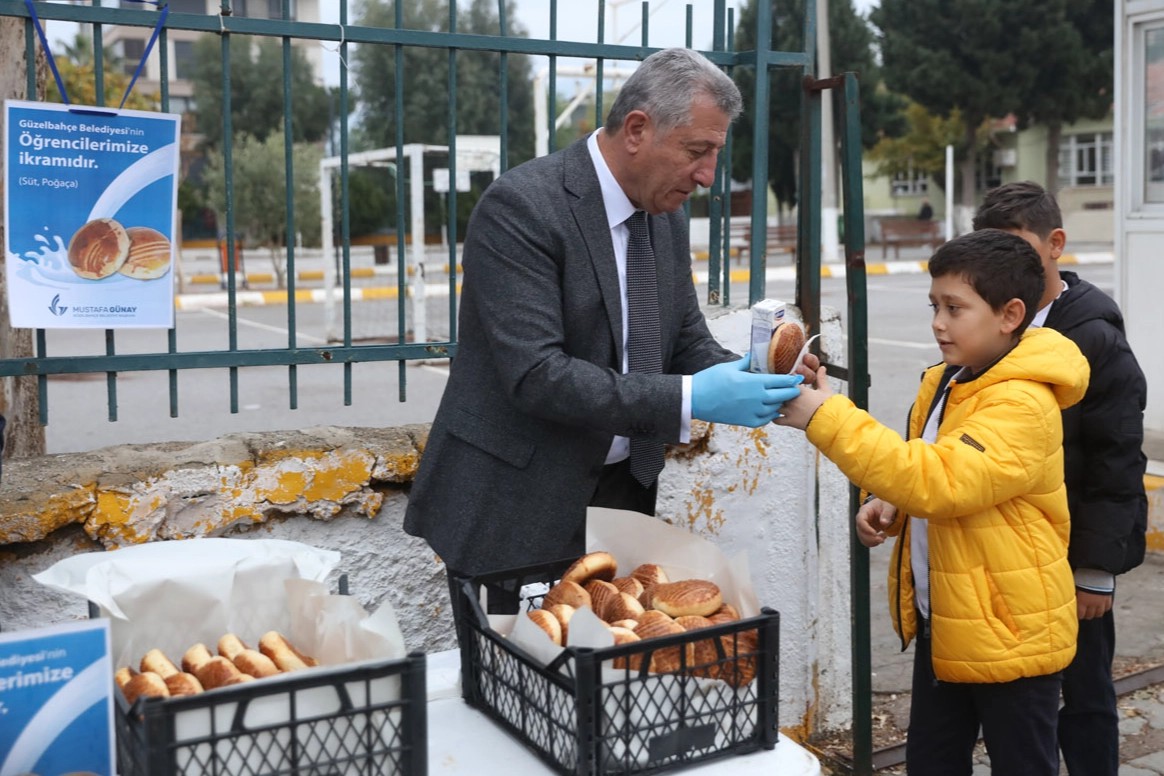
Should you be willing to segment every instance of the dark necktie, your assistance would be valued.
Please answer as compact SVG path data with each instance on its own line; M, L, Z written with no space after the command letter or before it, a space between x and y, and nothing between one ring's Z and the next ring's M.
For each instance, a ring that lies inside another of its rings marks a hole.
M659 311L655 257L650 242L646 212L637 209L626 222L629 229L626 270L628 317L627 349L628 371L660 375L662 370ZM664 443L649 439L630 439L630 472L643 487L651 487L664 465Z

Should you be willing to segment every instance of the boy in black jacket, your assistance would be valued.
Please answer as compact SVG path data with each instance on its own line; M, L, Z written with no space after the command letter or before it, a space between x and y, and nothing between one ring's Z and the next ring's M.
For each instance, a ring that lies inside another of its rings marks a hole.
M1036 183L1022 182L1003 185L988 192L974 219L973 228L1001 228L1027 240L1040 255L1048 281L1033 326L1050 326L1075 342L1091 366L1091 380L1083 401L1063 412L1065 475L1071 521L1069 560L1074 571L1080 624L1076 657L1063 676L1063 705L1059 718L1059 745L1070 776L1116 776L1119 766L1119 730L1112 670L1115 641L1113 611L1115 577L1139 565L1144 559L1147 504L1143 479L1147 460L1142 451L1146 381L1125 337L1122 315L1114 300L1072 272L1059 272L1057 263L1067 240L1056 200Z

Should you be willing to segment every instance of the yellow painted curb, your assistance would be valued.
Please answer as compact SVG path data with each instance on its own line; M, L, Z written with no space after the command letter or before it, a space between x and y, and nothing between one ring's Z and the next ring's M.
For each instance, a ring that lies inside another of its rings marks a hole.
M1146 542L1148 550L1153 552L1164 553L1164 477L1149 475L1145 475L1144 480L1148 503L1148 520Z

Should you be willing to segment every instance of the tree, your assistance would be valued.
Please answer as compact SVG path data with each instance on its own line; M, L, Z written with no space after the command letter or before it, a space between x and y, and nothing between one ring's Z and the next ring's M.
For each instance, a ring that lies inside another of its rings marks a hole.
M36 378L31 376L3 378L0 382L0 413L7 418L4 452L4 458L40 456L45 453L45 432L39 420L40 402ZM0 100L7 99L40 101L44 99L47 68L43 51L38 46L32 63L27 60L27 49L24 43L25 21L18 17L0 17L0 50L6 54L0 61ZM7 250L0 253L0 359L30 359L35 357L34 330L12 328L10 323L6 268L2 265L7 261ZM0 153L0 200L4 198L5 159ZM5 225L0 219L0 245L6 244ZM32 93L28 88L28 70L31 65L34 73ZM3 115L0 113L0 132L6 132Z
M403 53L403 135L405 143L449 144L448 50L408 46ZM396 50L393 45L359 45L351 59L360 118L357 144L364 148L392 147L396 141ZM461 50L457 55L457 98L456 134L500 134L500 54L490 52ZM502 142L507 144L510 166L532 157L534 146L532 80L530 60L524 55L507 55L507 90L508 130ZM403 5L404 29L443 31L449 30L449 0L411 0ZM472 0L468 10L458 15L456 32L489 35L500 35L496 0ZM395 27L395 0L367 0L358 24L374 27ZM515 3L507 0L507 36L524 37L529 33L515 22Z
M276 131L263 140L247 135L240 136L232 146L233 202L235 225L242 233L248 245L267 246L279 288L285 287L286 269L284 249L287 243L286 195L287 185L284 158L284 135ZM295 224L304 245L320 245L320 207L318 183L320 152L317 147L300 143L293 148L293 201L295 209ZM226 209L225 164L222 150L214 149L209 152L205 174L208 198L213 208L222 215Z
M948 117L935 116L916 103L909 103L905 111L907 131L898 137L883 137L867 154L868 159L877 163L876 175L891 176L901 173L925 174L940 188L944 188L945 148L953 145L957 156L976 155L991 147L990 121L985 122L977 128L974 147L969 149L964 147L968 134L959 109L953 109Z
M1040 31L1049 18L1057 18L1067 0L882 0L869 17L879 30L886 82L890 88L908 96L934 115L949 116L954 109L959 109L966 133L962 147L968 150L975 148L975 134L986 118L1022 114L1024 101L1029 98L1052 44ZM976 201L975 178L976 154L966 152L961 158L961 205L972 209Z
M86 34L78 33L72 43L67 44L54 55L57 67L71 104L97 106L96 74L95 59L91 40ZM106 48L103 58L103 105L113 107L119 106L132 75L124 73L121 60L113 55ZM124 107L137 110L158 111L159 103L156 93L142 93L139 82L126 100ZM48 79L46 97L49 102L64 102L54 79Z
M1106 0L1067 0L1063 8L1047 7L1046 21L1041 31L1045 46L1040 54L1040 64L1031 92L1023 102L1019 117L1023 125L1032 123L1045 125L1047 129L1045 188L1055 194L1059 184L1059 155L1062 127L1084 118L1102 119L1111 109L1113 99L1114 19L1111 3Z
M230 35L230 85L232 132L263 140L276 132L282 132L284 125L283 55L281 42L270 38L254 39L248 36ZM223 110L221 38L206 34L195 43L192 81L198 132L202 133L206 147L215 148L221 146L223 131ZM311 66L302 50L292 45L290 58L291 118L292 137L295 143L321 141L326 135L329 128L331 97L327 89L314 81Z
M863 145L871 148L883 135L904 132L904 123L900 115L904 101L880 87L881 75L874 56L874 35L865 20L855 11L851 0L830 0L829 15L832 73L856 72L859 78ZM768 138L769 184L779 203L791 206L796 204L802 86L800 69L781 68L770 72L770 101ZM740 66L733 75L745 99L744 115L734 124L732 169L734 179L750 180L754 145L752 134L754 111L754 69ZM803 28L806 11L804 0L774 0L772 4L772 49L787 51L804 50ZM734 45L737 50L750 50L756 48L757 1L749 0L741 8ZM841 137L840 114L837 110L835 137Z

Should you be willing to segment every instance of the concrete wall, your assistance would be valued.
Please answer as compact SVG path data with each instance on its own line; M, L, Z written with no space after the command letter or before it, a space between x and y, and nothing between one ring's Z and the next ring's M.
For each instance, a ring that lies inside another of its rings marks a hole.
M389 601L398 614L409 648L435 651L453 647L443 564L424 543L402 533L407 492L425 444L426 425L385 429L315 428L302 431L232 435L205 442L121 447L7 463L0 503L0 628L11 630L86 617L85 603L40 587L29 576L77 552L110 551L136 543L210 536L260 536L292 540L341 552L353 593L369 608ZM818 457L800 432L773 426L756 430L697 423L693 443L672 451L660 483L659 516L716 541L730 554L746 554L761 602L781 612L781 726L799 735L850 724L848 521L847 488L843 477ZM747 347L750 313L739 311L715 317L710 323L720 340L741 351ZM841 346L839 324L834 316L825 323L825 350L835 354Z

